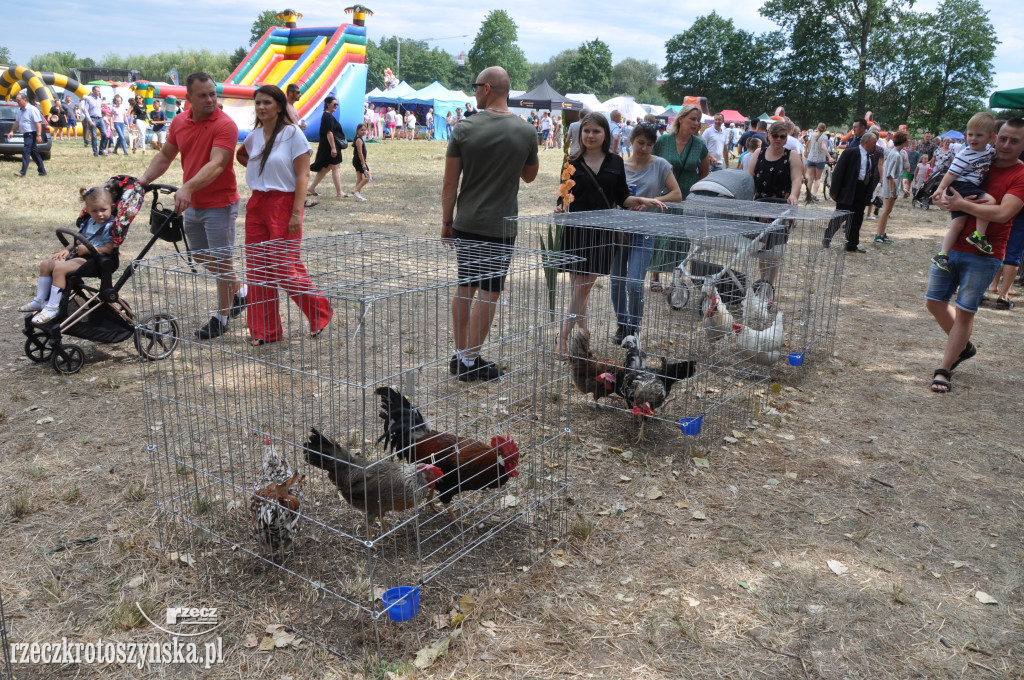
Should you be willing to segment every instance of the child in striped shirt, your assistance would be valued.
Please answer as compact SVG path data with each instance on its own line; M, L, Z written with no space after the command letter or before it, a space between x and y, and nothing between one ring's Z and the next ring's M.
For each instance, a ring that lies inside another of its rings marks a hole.
M976 202L990 204L995 201L981 188L996 154L990 143L995 137L995 120L991 113L981 112L972 117L967 125L966 145L956 153L949 169L931 198L935 202L951 187L965 198L974 197ZM939 252L931 261L942 270L949 271L948 254L955 244L968 216L965 212L955 211L951 214L952 220ZM965 239L984 254L991 254L993 249L986 236L988 222L977 218L975 231Z

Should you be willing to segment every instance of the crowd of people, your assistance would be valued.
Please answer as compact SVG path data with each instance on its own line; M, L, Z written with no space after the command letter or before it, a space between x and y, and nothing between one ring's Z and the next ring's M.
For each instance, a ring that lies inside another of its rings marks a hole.
M935 140L929 131L913 140L904 128L887 135L864 119L854 120L850 134L829 133L824 123L802 132L790 120L754 121L747 130L726 123L720 113L708 124L698 106L683 106L667 130L653 115L635 121L585 110L567 131L571 202L562 191L556 209L574 212L605 209L662 210L665 202L683 201L694 184L712 172L737 167L751 175L756 198L797 205L806 186L806 202L816 201L826 167L832 166L829 193L837 208L852 213L844 233L847 252L864 253L859 235L865 219L877 221L874 245L890 245L889 220L900 197L927 208L932 202L951 212L951 223L931 264L926 307L949 338L941 364L933 376L932 391L950 392L952 369L978 353L969 336L985 291L996 293L995 307L1012 309L1009 297L1024 254L1024 120L999 121L983 112L970 119L964 141ZM185 178L174 199L192 250L201 251L233 246L239 199L232 159L244 166L251 193L245 219L245 243L255 248L271 240L291 244L247 261L246 285L235 273L230 256L196 252L196 261L218 277L218 301L208 323L195 332L201 340L225 334L231 319L245 311L251 344L259 346L283 339L275 285L281 285L308 318L311 336L318 336L333 316L329 300L314 288L298 255L303 216L323 179L330 173L338 196L344 197L339 168L345 148L351 148L356 201L371 178L366 140L380 134L389 139L413 139L417 115L387 107L381 120L359 123L353 140L347 139L335 115L339 102L331 95L325 101L316 153L306 139L294 106L300 93L264 85L254 99L256 127L236 153L238 127L221 109L212 77L196 72L186 80L188 106L167 117L158 99L148 111L141 96L127 103L117 94L108 103L97 87L77 105L56 102L48 121L58 139L75 141L79 122L95 155L146 151L147 144L158 153L140 179L143 186L158 179L180 155ZM538 173L537 151L562 146L561 117L545 112L516 115L507 107L508 76L499 66L483 71L474 85L475 104L448 114L443 122L448 138L442 194L442 238L455 239L460 277L480 282L460 287L452 306L455 346L450 369L460 380L497 379L502 369L480 355L505 278L509 250L516 239L503 218L516 214L519 180L531 182ZM651 271L651 292L660 290L659 274L673 270L683 246L668 238L613 241L601 230L577 226L564 230L562 248L586 256L572 272L571 312L556 341L556 352L564 358L572 325L587 326L587 301L599 276L612 275L611 297L617 320L615 342L642 331L645 275ZM23 307L44 324L55 317L61 282L89 258L69 249L50 257L40 266L37 296ZM83 192L90 242L107 254L116 254L116 239L111 239L111 198L104 186ZM45 128L41 115L20 92L16 132L23 135L26 151L21 176L34 159L40 175L47 174L35 148ZM496 248L484 277L462 243ZM425 123L433 131L433 110L427 106ZM940 174L943 180L925 192L921 189ZM830 226L824 245L838 234Z

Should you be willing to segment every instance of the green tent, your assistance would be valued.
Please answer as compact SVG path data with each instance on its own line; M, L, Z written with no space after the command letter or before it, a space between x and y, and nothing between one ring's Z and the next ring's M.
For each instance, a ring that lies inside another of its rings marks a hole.
M1024 88L1012 89L1014 90L998 91L993 93L990 98L990 108L998 108L1017 109L1024 108Z
M772 120L771 116L767 113L766 112L761 114L758 118L758 120L763 120L768 121Z

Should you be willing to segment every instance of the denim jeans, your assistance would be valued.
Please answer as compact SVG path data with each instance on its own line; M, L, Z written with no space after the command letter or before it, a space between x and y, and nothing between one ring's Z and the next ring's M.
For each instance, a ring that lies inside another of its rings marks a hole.
M633 234L629 238L628 247L620 247L615 253L610 274L612 303L615 311L618 325L625 327L630 333L638 332L643 315L644 307L643 287L647 269L651 261L653 253L653 237Z
M124 155L128 155L126 125L124 122L117 122L113 124L118 136L116 144L115 144L113 153L116 155L118 145L123 151Z
M91 134L92 147L94 155L98 155L99 152L105 150L107 145L108 139L105 133L103 123L101 117L92 117L87 119ZM99 141L96 136L100 137Z

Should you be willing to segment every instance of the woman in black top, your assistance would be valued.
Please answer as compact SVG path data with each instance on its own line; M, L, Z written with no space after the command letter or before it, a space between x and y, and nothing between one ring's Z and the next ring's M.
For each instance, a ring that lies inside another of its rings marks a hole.
M620 208L642 210L648 207L665 208L657 199L632 196L627 184L624 163L621 157L609 152L611 136L609 124L603 114L594 112L588 115L581 121L580 134L581 151L569 161L574 168L571 178L575 183L571 191L574 199L568 206L569 213ZM615 245L615 231L579 226L567 226L563 232L562 251L582 257L583 261L568 266L572 291L567 318L559 335L556 351L560 358L565 357L566 342L571 328L576 325L588 331L586 312L590 293L597 278L610 272ZM560 197L556 211L565 211Z
M338 166L342 159L341 149L337 147L336 135L344 138L342 127L334 115L338 108L338 100L333 96L328 96L324 101L324 111L321 121L319 133L319 141L316 158L309 168L317 173L307 193L314 196L319 195L316 188L324 176L331 171L337 197L348 197L342 190L340 170Z
M786 199L790 205L797 206L804 170L800 154L785 148L789 127L788 123L779 121L772 124L768 132L769 146L755 151L748 170L754 180L756 198L771 198Z
M132 106L132 113L133 123L136 129L137 134L133 144L133 154L140 148L144 156L146 150L145 139L147 124L146 124L148 112L142 96L136 96L133 101Z

